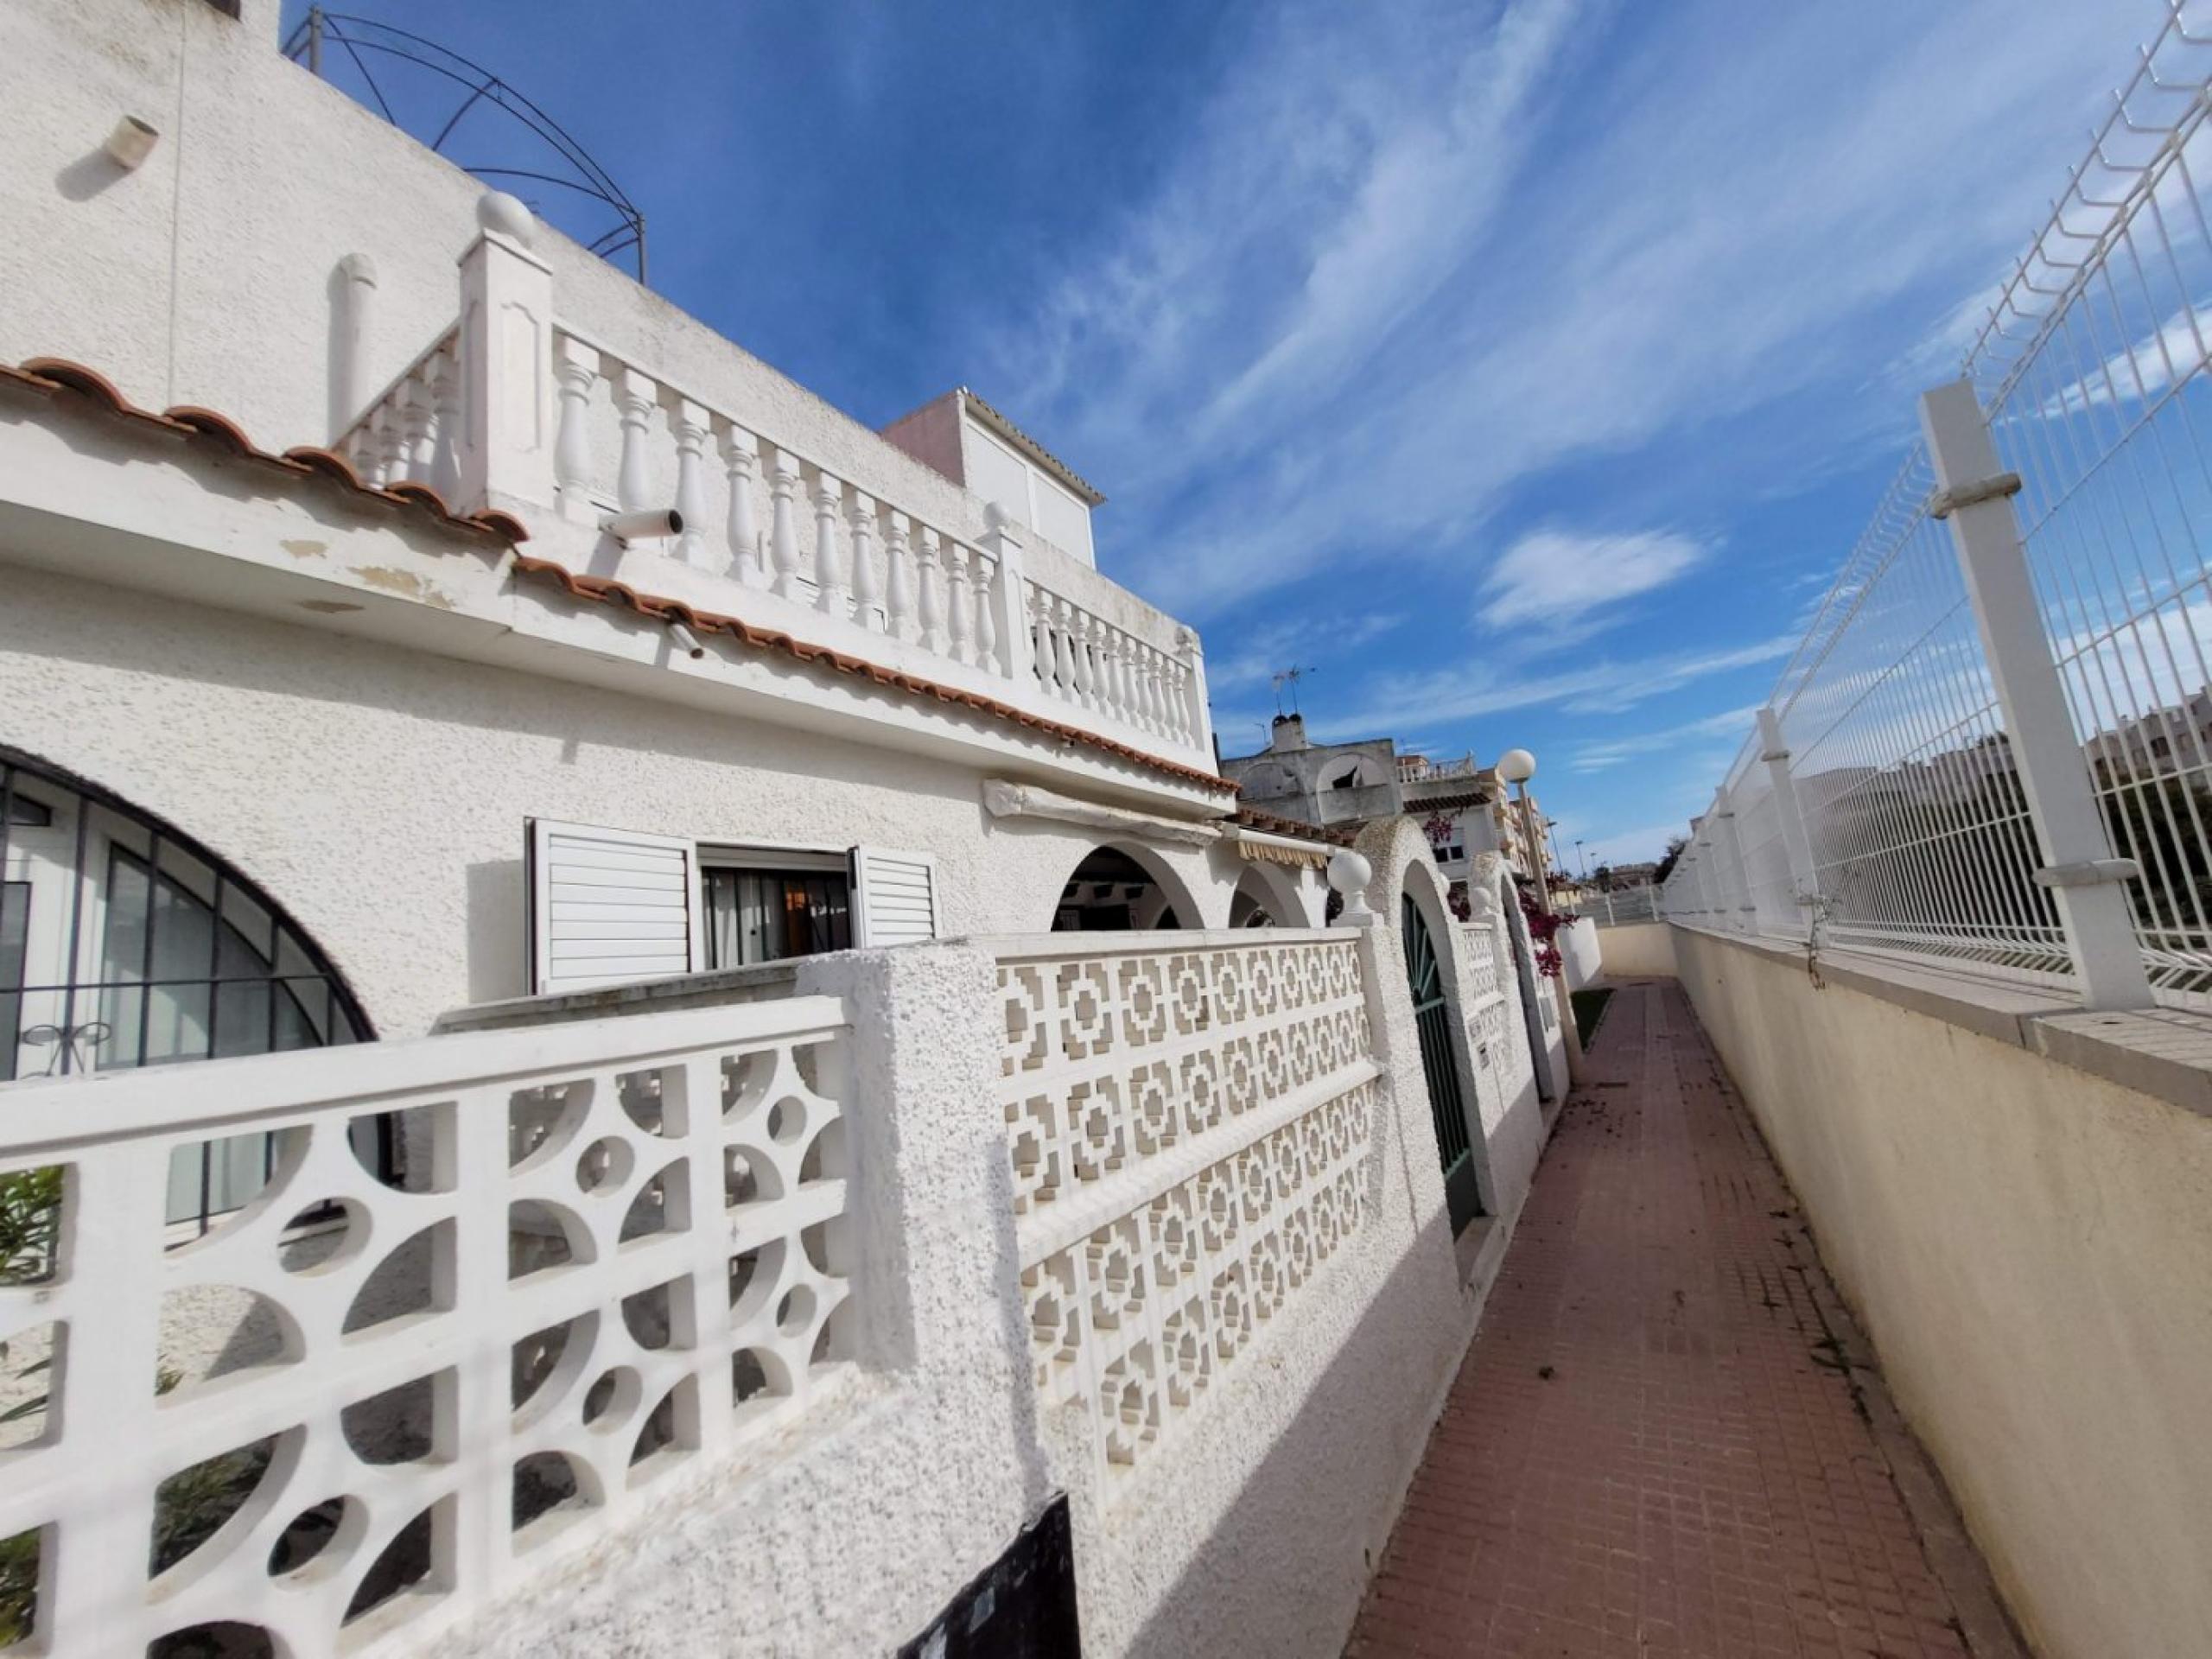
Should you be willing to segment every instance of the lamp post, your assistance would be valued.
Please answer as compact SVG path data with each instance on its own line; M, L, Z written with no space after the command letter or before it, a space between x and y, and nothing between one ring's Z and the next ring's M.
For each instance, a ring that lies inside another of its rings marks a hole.
M1548 876L1549 852L1543 831L1538 824L1526 786L1536 772L1535 756L1525 748L1514 748L1501 755L1497 768L1500 779L1515 786L1522 817L1523 845L1531 861L1544 910L1548 914L1552 910ZM1585 1080L1585 1062L1565 980L1563 969L1553 981L1555 1006L1567 1060L1569 1087L1581 1086Z

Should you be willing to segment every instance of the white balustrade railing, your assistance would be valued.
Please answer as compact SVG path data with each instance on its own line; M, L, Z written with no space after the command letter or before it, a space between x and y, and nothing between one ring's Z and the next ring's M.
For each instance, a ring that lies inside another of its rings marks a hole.
M975 669L999 696L1036 702L1041 713L1159 748L1209 753L1202 674L1194 639L1185 633L1172 650L1115 625L1025 568L1020 528L992 511L985 536L969 541L861 489L827 466L646 372L581 333L555 328L554 381L557 399L553 468L563 516L588 524L607 511L676 506L684 528L671 551L684 563L958 666Z
M1048 695L1063 703L1188 747L1200 744L1204 717L1199 680L1191 664L1119 628L1068 598L1050 592L1033 582L1028 586L1027 610L1035 675Z
M686 563L992 675L1010 674L1002 618L1014 613L996 552L966 543L859 489L821 464L650 376L585 336L556 329L556 383L559 399L555 468L564 513L587 522L610 508L628 511L674 505L685 526L672 551ZM612 404L615 431L608 443L604 404Z
M403 482L422 483L435 490L450 508L460 506L462 390L457 327L444 334L402 372L362 412L333 446L366 482L379 488Z
M959 531L869 492L830 458L810 454L556 316L551 269L505 230L486 229L461 261L461 325L443 334L357 417L335 446L372 485L422 482L460 512L496 508L535 525L547 514L594 528L611 512L676 511L682 528L672 542L646 545L709 579L671 585L676 596L881 664L942 682L1208 772L1214 769L1203 658L1194 632L1122 597L1086 567L1043 549L1027 556L1024 529L987 503L982 535ZM861 448L880 439L853 429Z
M1074 1404L1088 1421L1101 1489L1177 1432L1297 1304L1366 1216L1363 1173L1378 1077L1357 939L1341 932L1274 931L1257 938L1127 936L1109 942L1022 944L1000 950L998 976L1007 1013L1001 1091L1017 1220L1018 1252L1038 1389L1048 1405Z
M371 1652L411 1643L556 1560L602 1543L671 1472L779 1433L842 1363L844 1090L851 1033L841 999L815 997L181 1066L9 1091L0 1179L60 1170L57 1237L0 1266L0 1336L24 1407L0 1441L0 1529L16 1589L35 1583L35 1652L138 1655L163 1636L245 1620L290 1655ZM270 1148L267 1182L238 1214L196 1243L168 1246L162 1203L174 1156L241 1135ZM381 1179L356 1154L368 1124L390 1126L404 1175ZM225 1351L212 1367L184 1359L213 1342ZM20 1628L30 1607L0 1608Z

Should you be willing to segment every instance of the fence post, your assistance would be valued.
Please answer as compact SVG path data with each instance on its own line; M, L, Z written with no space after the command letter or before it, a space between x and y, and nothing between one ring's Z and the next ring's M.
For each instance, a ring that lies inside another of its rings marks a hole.
M1715 837L1721 866L1723 903L1727 912L1723 923L1729 930L1748 934L1756 931L1751 920L1752 906L1736 825L1736 814L1726 790L1717 791L1710 817L1715 824Z
M1936 477L1931 514L1948 520L2044 865L2033 880L2053 893L2087 1009L2145 1008L2154 1004L2123 885L2140 870L2134 861L2115 857L2076 741L2069 706L2047 639L2011 497L2021 486L2018 474L2003 472L1972 383L1963 378L1923 394L1919 413Z
M1786 849L1794 896L1802 912L1810 938L1812 908L1819 903L1818 884L1808 835L1796 794L1789 765L1790 753L1785 745L1779 718L1771 707L1761 707L1758 715L1763 760L1766 764Z

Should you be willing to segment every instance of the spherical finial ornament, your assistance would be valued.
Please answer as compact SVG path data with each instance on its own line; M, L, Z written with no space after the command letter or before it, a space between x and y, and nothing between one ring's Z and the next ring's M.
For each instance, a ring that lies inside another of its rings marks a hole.
M1351 926L1371 926L1378 918L1366 903L1366 890L1374 873L1370 859L1348 847L1332 855L1325 869L1329 885L1342 897L1343 904L1339 920L1341 925Z
M1528 749L1516 747L1507 751L1499 758L1496 769L1500 778L1510 784L1524 784L1535 774L1537 768L1536 758Z
M983 512L987 531L996 532L1013 523L1012 516L1005 506L997 499L986 500Z
M1365 856L1350 848L1335 852L1329 859L1326 872L1330 886L1348 899L1357 893L1363 893L1372 878L1372 865Z
M529 207L516 196L503 191L489 191L480 197L477 207L477 219L482 230L494 232L526 247L531 246L537 223Z

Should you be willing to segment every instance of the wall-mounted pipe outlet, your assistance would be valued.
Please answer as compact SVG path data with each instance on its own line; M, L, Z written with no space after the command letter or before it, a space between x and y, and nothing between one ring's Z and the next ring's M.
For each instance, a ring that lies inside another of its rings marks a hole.
M672 508L633 511L610 514L601 518L600 527L603 532L626 545L638 542L673 538L682 534L684 522L679 512Z
M671 620L667 625L667 632L672 643L691 658L697 659L704 657L705 648L694 633L681 620Z
M137 117L126 114L119 118L103 145L104 151L117 165L127 170L135 170L147 159L160 136L157 129Z

